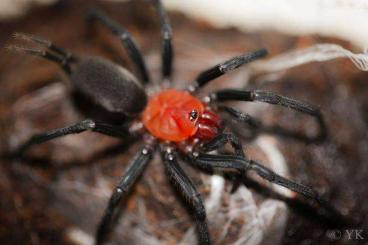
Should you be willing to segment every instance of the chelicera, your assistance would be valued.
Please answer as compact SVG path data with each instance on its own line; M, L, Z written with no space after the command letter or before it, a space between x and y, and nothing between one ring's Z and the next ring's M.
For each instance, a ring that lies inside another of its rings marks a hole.
M127 194L152 158L155 152L159 151L169 177L193 212L193 217L196 222L199 244L210 244L211 241L207 226L206 213L202 200L195 187L179 165L179 161L188 162L199 169L208 170L220 169L225 171L230 169L237 179L245 178L246 171L252 171L266 180L285 187L321 205L324 203L313 189L279 176L256 161L248 159L243 151L242 143L221 115L226 114L226 118L256 129L264 126L249 115L234 108L226 106L224 102L231 101L262 102L281 106L315 117L320 129L315 137L302 136L309 140L323 139L326 134L325 124L318 108L303 102L285 97L266 91L252 91L240 89L224 89L212 92L203 98L196 98L197 91L216 78L258 58L264 57L268 52L264 49L239 55L199 73L186 90L180 90L173 88L161 91L148 98L144 88L150 84L151 80L142 55L129 32L113 21L98 9L91 9L88 13L88 22L97 21L119 38L137 69L140 79L119 65L100 57L78 57L46 40L26 34L18 34L17 37L33 42L43 48L28 48L13 46L12 49L45 58L60 65L70 79L75 89L89 98L109 112L117 113L124 117L131 118L128 125L114 124L90 119L32 137L17 149L17 154L22 154L30 147L65 135L80 133L88 130L119 138L127 138L131 133L143 138L144 145L134 156L121 179L113 191L107 207L96 232L96 243L100 244L104 241L112 219L120 200ZM171 81L173 55L172 42L172 33L168 18L159 0L152 0L153 4L160 17L162 33L162 76L165 81ZM228 143L234 150L232 154L220 154L213 151L223 148Z

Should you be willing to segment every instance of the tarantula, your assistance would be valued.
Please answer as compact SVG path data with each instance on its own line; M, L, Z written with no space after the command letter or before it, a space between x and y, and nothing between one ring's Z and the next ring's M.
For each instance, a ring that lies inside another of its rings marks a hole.
M314 117L319 126L319 132L313 139L323 139L326 135L326 128L320 110L316 107L300 101L281 96L271 92L258 90L254 91L227 89L218 90L201 99L195 97L196 92L211 81L241 66L268 54L265 49L239 55L199 73L187 90L165 89L148 98L144 88L151 80L143 57L129 32L108 17L101 11L95 8L88 11L88 21L97 21L119 38L137 69L141 78L140 80L124 68L102 57L78 57L47 40L26 34L17 34L16 37L30 41L44 48L29 48L13 46L14 50L45 58L60 65L70 79L75 89L106 110L131 119L128 124L120 125L88 119L69 126L33 136L18 148L16 154L21 155L30 147L62 136L84 132L89 130L114 137L123 138L133 134L142 137L145 145L136 153L113 192L96 232L96 243L100 244L104 241L119 202L126 195L152 158L155 152L159 151L168 176L192 210L198 233L199 244L211 244L206 218L206 212L201 198L194 185L178 164L179 159L206 171L221 170L231 170L236 179L245 178L246 172L251 171L270 182L283 186L319 204L324 203L317 192L306 186L294 182L278 175L259 163L246 157L241 142L220 116L219 112L225 113L234 120L256 129L261 127L260 123L247 114L225 105L220 102L237 101L262 102L286 107ZM162 34L162 80L168 83L171 79L173 59L172 33L168 17L160 1L152 0L153 4L159 15ZM233 149L233 154L212 153L222 148L229 143Z

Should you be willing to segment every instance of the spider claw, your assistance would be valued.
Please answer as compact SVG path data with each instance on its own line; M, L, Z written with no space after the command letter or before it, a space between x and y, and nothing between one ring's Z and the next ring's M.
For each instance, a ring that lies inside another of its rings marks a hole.
M11 52L25 53L35 55L42 55L46 52L38 49L36 49L24 47L14 45L10 45L5 48L5 49Z
M6 46L5 49L6 50L10 52L19 52L20 50L19 49L20 47L13 45L8 45L10 46Z
M15 32L14 34L13 32L13 38L18 40L33 41L32 38L33 40L33 36L29 34L19 32Z
M24 33L16 32L14 33L12 34L14 35L12 35L14 39L24 39L22 40L27 39L28 39L28 35Z
M52 45L50 41L46 40L36 36L34 36L30 34L15 32L13 35L15 39L21 39L26 41L30 41L38 44L43 46L50 47Z

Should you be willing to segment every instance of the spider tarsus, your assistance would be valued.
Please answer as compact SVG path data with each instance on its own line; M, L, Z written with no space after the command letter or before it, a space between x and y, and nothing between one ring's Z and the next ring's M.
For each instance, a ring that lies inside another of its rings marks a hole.
M31 35L29 34L24 33L20 32L14 32L16 33L12 33L14 34L12 35L14 39L19 39L28 40L32 40L31 37Z
M36 49L24 47L19 46L15 45L8 45L10 46L6 46L5 49L11 52L24 53L26 53L36 55L44 55L45 53L44 51Z
M44 46L48 47L52 46L52 42L48 40L41 38L30 34L15 32L13 35L15 39L21 39L26 41L30 41L41 45Z

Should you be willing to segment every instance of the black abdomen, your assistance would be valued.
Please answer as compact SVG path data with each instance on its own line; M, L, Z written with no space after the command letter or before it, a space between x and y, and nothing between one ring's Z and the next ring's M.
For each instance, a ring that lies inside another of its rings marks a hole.
M147 103L147 95L138 81L129 71L105 59L97 57L89 57L81 60L73 70L70 77L77 90L89 97L98 104L110 112L121 113L130 116L137 114L143 111Z

